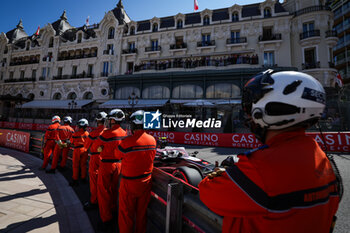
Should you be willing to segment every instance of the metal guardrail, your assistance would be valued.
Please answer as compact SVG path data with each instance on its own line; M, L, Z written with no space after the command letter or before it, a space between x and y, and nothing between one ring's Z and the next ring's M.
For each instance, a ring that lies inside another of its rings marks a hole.
M211 211L200 201L198 188L194 187L164 171L158 168L154 168L152 176L152 197L148 207L147 213L148 219L147 232L158 233L156 232L177 233L217 233L221 232L222 222L222 218ZM41 152L41 142L43 135L43 133L39 131L30 131L31 135L30 146L30 153L39 155ZM69 160L71 160L72 154L72 149L69 154Z

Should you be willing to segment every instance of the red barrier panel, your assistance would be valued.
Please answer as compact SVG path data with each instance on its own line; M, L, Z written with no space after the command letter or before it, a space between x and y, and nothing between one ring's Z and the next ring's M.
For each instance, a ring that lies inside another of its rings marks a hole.
M33 130L40 131L44 131L50 126L47 124L33 124Z
M14 149L23 151L28 153L29 152L30 134L30 133L18 131L8 130L0 129L0 146L6 147Z

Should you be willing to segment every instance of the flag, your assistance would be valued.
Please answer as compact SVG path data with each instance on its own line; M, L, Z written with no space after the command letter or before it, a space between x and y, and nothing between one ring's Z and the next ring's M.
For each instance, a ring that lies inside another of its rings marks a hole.
M340 88L343 87L343 81L341 75L338 73L336 77L336 82Z
M90 26L89 23L89 15L86 20L86 26Z
M39 35L40 31L40 25L39 25L35 34L37 37Z
M198 1L196 0L194 0L194 11L198 10L199 9L198 6Z

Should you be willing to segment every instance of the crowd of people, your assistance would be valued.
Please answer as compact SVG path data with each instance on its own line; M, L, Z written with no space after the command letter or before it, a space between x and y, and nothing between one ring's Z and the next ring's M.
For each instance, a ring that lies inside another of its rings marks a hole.
M156 150L156 140L143 130L143 122L144 112L140 110L133 113L130 117L131 130L130 135L120 126L125 119L125 113L119 109L114 109L108 114L102 111L96 116L97 128L90 133L86 130L89 124L86 119L80 119L77 123L78 128L75 132L71 126L72 118L68 116L63 118L63 125L59 124L61 120L59 116L54 116L51 124L45 133L43 148L44 160L42 165L39 169L54 174L57 170L65 170L69 149L73 149L72 167L73 173L69 186L78 186L80 182L87 183L87 171L89 172L90 200L83 205L86 211L98 208L102 222L102 229L110 233L113 223L113 213L118 212L118 220L119 232L133 232L134 226L136 232L145 232L147 207L151 197L151 178ZM53 154L51 168L46 170L51 154ZM87 161L90 156L89 168L87 169ZM61 156L60 166L57 164Z
M214 56L216 57L208 56L194 57L182 58L178 58L166 60L151 60L134 66L134 71L136 72L144 70L164 70L172 68L177 68L190 69L199 67L212 66L225 66L237 64L259 64L258 55L254 54L253 55L243 54L233 54L225 56ZM126 74L131 74L133 71L127 71Z
M242 107L245 114L245 121L254 135L262 142L263 146L236 156L230 156L205 177L198 186L200 199L209 209L223 217L222 232L270 232L316 232L325 233L332 232L336 219L336 214L343 191L341 176L333 159L325 153L311 136L306 135L305 130L316 123L321 117L325 107L325 91L320 83L310 75L294 71L278 72L267 70L248 81L244 87L242 95ZM81 182L86 182L88 153L90 154L89 175L91 198L84 209L99 208L101 219L106 226L110 226L113 220L111 215L118 207L118 224L120 233L131 232L146 232L146 210L151 197L151 183L153 164L156 152L156 140L143 130L144 112L140 110L133 113L130 118L131 132L127 133L120 125L125 118L124 111L115 108L108 115L102 111L96 117L98 127L89 134L86 130L89 122L85 119L78 120L78 130L74 131L71 127L72 120L69 116L63 119L64 125L60 125L60 119L57 115L52 118L52 124L45 133L44 162L40 169L44 170L48 165L49 157L53 151L53 160L51 168L47 173L55 173L55 168L64 169L67 158L67 148L73 147L73 175L70 185L74 186L79 185L79 169ZM58 158L62 152L62 160L60 166L57 165Z

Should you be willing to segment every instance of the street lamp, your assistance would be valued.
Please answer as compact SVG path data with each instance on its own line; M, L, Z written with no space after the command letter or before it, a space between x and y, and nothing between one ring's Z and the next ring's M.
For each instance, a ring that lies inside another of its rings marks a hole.
M22 107L21 109L22 105L20 102L17 102L15 105L15 109L18 109L16 110L16 114L17 118L16 116L16 122L18 122L18 119L21 114L22 116Z
M72 100L68 103L68 108L71 110L73 110L75 107L76 109L77 103L75 100Z
M134 107L138 102L139 98L133 91L131 95L129 95L128 100L129 105L131 105L131 111L133 112Z

